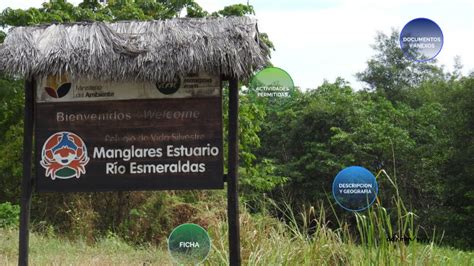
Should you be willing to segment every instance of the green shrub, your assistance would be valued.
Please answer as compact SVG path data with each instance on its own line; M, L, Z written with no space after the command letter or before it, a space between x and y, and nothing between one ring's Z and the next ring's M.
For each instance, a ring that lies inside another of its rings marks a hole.
M140 204L132 206L128 213L118 226L117 235L130 243L137 244L142 244L147 242L160 243L165 240L167 236L173 227L171 208L174 204L174 199L166 193L162 192L156 192L154 193L148 193L148 197Z
M19 221L20 207L17 205L13 205L9 202L5 202L5 203L0 204L0 228L18 227Z

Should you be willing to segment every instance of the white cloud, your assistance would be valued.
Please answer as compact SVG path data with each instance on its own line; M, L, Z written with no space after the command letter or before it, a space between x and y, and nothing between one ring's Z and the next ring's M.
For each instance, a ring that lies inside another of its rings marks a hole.
M336 7L313 10L287 11L273 11L257 10L260 31L269 33L270 39L274 42L277 49L273 54L273 60L274 64L287 70L293 77L296 84L304 88L313 87L322 83L324 79L334 80L338 75L350 81L354 87L361 88L362 84L358 83L354 77L355 73L363 70L366 66L366 62L374 53L370 47L374 40L377 30L389 34L392 28L400 30L409 21L418 17L429 17L438 23L444 32L445 44L438 58L440 63L446 65L448 69L452 66L454 56L460 55L465 66L465 72L474 68L474 51L472 47L474 43L474 21L472 17L472 2L458 1L459 3L423 0L383 1L370 0L356 1L346 0Z
M466 72L474 69L474 20L471 16L474 12L474 1L470 0L402 0L392 1L370 0L348 0L328 1L296 0L292 1L276 0L250 0L250 4L254 5L259 23L259 31L268 33L270 38L274 43L277 50L273 52L272 63L288 71L293 78L296 84L304 88L315 87L322 83L324 79L331 81L340 76L351 82L354 87L361 88L362 84L358 83L354 77L355 73L363 70L366 66L366 62L374 53L370 47L378 30L389 34L392 28L400 30L409 21L418 17L426 17L435 21L442 28L445 39L443 49L437 58L441 64L451 67L453 63L453 58L457 55L461 56ZM226 0L196 0L204 9L211 12L219 10L228 5L248 2L244 0L240 1ZM10 0L0 0L0 11L9 6L15 8L39 7L44 0L30 0L26 1ZM81 0L69 1L77 5Z

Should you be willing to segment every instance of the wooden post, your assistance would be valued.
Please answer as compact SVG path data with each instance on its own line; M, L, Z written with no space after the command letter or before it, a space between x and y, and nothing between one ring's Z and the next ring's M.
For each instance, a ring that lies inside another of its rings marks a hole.
M230 79L229 84L229 99L228 130L229 134L228 139L228 170L227 181L228 203L228 216L229 238L229 248L230 266L241 266L240 247L240 235L239 212L238 187L238 150L239 144L238 123L239 103L238 80L234 79Z
M31 199L33 187L32 170L32 152L33 154L32 146L34 117L34 92L35 84L33 79L25 81L25 97L24 120L23 156L23 175L21 189L21 201L19 237L19 250L18 265L23 266L29 265L28 264L29 234L30 210Z

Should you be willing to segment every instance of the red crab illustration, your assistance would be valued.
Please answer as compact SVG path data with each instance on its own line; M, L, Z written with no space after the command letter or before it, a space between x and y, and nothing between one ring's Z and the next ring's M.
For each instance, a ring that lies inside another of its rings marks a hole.
M85 145L81 138L75 134L68 132L58 132L50 137L45 143L43 147L41 164L46 170L46 176L50 176L53 180L57 178L65 179L73 177L79 178L81 174L86 174L85 166L89 161L89 159ZM58 176L57 173L59 170L67 168L74 170L74 175L64 176Z

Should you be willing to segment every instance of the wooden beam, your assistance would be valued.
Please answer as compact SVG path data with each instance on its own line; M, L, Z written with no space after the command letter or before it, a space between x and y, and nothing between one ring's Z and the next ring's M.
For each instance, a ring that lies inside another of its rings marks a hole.
M240 235L239 212L238 187L238 166L239 162L238 158L239 146L239 128L238 123L239 103L238 80L232 78L229 82L229 97L228 130L229 134L228 139L228 168L227 181L228 203L228 216L229 238L229 249L230 265L233 266L241 265L240 246Z
M34 95L35 83L33 79L25 81L25 97L24 120L23 152L23 175L21 189L21 201L19 237L19 250L18 265L23 266L28 265L29 237L30 210L31 200L33 190L32 167L32 152L33 154L32 146L33 136L34 118L33 120L34 112Z

